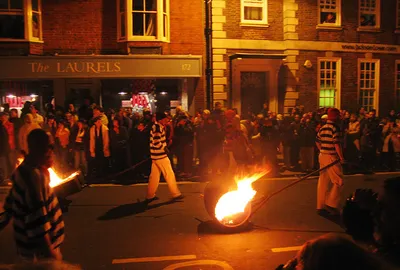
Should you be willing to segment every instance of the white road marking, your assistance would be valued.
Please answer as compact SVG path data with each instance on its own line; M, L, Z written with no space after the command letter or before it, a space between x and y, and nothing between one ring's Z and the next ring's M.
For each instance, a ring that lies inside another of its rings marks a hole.
M291 246L289 247L273 248L270 250L274 253L278 253L285 252L297 251L300 250L302 246Z
M234 268L227 263L223 261L211 260L196 260L198 261L193 261L178 263L170 265L163 269L164 270L174 270L190 266L208 265L213 266L218 266L224 270L234 270Z
M122 264L133 263L152 262L170 261L187 260L192 260L197 258L196 255L180 255L176 256L171 256L151 257L134 258L118 259L114 259L111 264Z

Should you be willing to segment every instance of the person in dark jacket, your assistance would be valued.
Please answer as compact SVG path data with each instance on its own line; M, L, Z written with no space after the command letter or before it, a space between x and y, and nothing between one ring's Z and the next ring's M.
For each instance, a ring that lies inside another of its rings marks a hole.
M313 170L314 166L314 152L316 133L315 129L315 125L308 116L302 119L302 122L300 128L299 140L300 144L300 157L302 170L305 172L309 172Z
M114 126L110 130L110 146L112 162L112 166L115 173L125 170L128 166L129 162L128 147L128 143L129 137L127 128L121 125L121 121L119 118L115 118L112 122Z
M192 175L193 155L193 150L194 130L193 125L188 116L186 112L181 112L176 125L174 129L174 143L176 146L176 153L178 160L178 168L180 171L180 177L189 177Z
M211 118L211 112L208 110L204 110L201 119L196 128L197 141L198 145L198 151L200 166L200 173L204 175L204 174L208 174L208 169L212 169L215 174L217 167L213 165L215 165L218 154L222 149L222 145L218 137L221 131L221 127L218 122Z
M86 122L84 119L80 119L77 123L77 132L72 134L72 132L70 138L72 138L71 142L74 155L74 166L75 170L81 170L84 176L86 176L88 172L87 155L89 143L89 130L87 126Z
M132 165L136 164L144 160L149 159L150 155L150 130L151 126L146 126L144 122L140 122L136 127L132 128L130 136L130 148L132 160ZM142 178L148 178L151 168L151 159L135 169L133 172L135 176L139 176Z

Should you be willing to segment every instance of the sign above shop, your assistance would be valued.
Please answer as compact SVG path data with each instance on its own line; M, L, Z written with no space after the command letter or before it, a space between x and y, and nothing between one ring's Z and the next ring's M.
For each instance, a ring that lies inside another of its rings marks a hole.
M202 77L202 60L201 56L162 56L159 55L155 56L65 56L43 57L0 57L0 79L42 79L65 78L171 78Z

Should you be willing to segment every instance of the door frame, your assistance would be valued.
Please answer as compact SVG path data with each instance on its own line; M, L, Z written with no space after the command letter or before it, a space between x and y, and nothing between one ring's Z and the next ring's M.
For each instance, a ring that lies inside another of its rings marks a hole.
M240 77L241 72L263 72L267 73L267 83L268 83L266 97L269 95L268 99L269 101L269 110L278 113L278 82L279 72L281 67L283 63L282 59L286 57L283 55L271 55L270 59L265 57L269 57L267 56L257 58L253 57L246 58L238 57L231 59L231 98L230 103L233 108L237 108L239 115L241 114L241 75Z

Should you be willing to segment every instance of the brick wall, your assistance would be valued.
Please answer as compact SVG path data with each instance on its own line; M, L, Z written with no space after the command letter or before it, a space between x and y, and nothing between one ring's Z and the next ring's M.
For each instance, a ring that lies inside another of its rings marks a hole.
M301 51L298 57L299 63L303 63L309 59L313 64L312 69L307 69L301 66L298 73L299 77L298 87L299 95L298 105L304 105L306 110L315 110L318 106L318 90L317 86L318 70L317 61L318 57L327 57L324 52ZM358 58L365 58L365 54L361 53L334 53L332 57L340 57L342 60L341 87L341 108L354 111L359 107L358 102ZM381 115L386 115L390 109L395 107L394 91L395 87L394 83L395 79L395 58L400 59L400 56L387 54L373 54L372 59L380 59L380 78L379 101L379 110Z
M89 0L77 0L63 1L60 0L56 1L44 1L42 9L43 19L43 35L45 52L51 53L55 52L65 54L89 54L93 53L100 54L102 49L108 49L117 48L116 37L116 5L104 4L108 2L110 3L115 1ZM115 42L110 42L112 35Z
M240 0L226 0L226 8L223 15L227 16L226 17L226 23L224 27L228 39L260 39L283 40L283 1L268 1L268 21L269 27L263 27L251 26L247 25L245 26L241 25L241 19Z
M376 33L370 32L363 32L357 31L358 25L358 0L342 0L342 30L330 30L316 29L318 22L318 2L314 0L297 0L299 8L297 12L297 16L299 20L299 24L298 31L300 40L321 41L353 42L370 43L398 44L399 39L399 35L394 34L395 29L396 11L396 0L381 0L381 31Z

